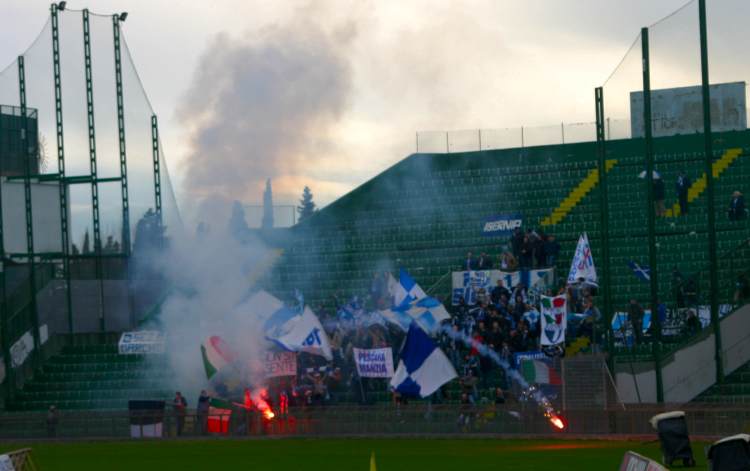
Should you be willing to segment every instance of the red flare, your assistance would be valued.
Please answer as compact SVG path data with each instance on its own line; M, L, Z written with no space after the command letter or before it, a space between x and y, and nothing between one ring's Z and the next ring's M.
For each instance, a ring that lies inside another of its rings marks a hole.
M549 418L550 422L556 429L561 431L565 429L567 425L565 421L561 416L555 415L551 415Z

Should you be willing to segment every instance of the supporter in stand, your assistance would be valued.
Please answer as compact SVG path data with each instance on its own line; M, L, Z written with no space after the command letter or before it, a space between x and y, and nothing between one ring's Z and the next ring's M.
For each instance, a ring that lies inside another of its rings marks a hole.
M526 304L522 296L520 294L515 296L515 302L511 313L513 320L514 325L517 325L522 318L526 311Z
M462 261L461 270L464 271L468 271L475 270L476 268L476 261L474 260L472 252L468 252L463 262Z
M689 336L693 335L699 332L702 328L701 322L696 313L695 309L689 309L687 314L687 318L685 323L685 327Z
M529 329L530 334L535 338L539 336L540 330L540 313L534 306L527 304L526 309L522 317L522 320L525 321Z
M476 297L477 303L481 305L485 305L489 303L490 302L490 298L487 293L485 289L486 288L480 288L477 292Z
M515 271L518 267L518 262L516 257L510 252L506 251L501 254L499 266L501 270L506 271Z
M698 283L695 275L689 277L684 284L684 288L683 289L685 300L687 307L695 307L698 303Z
M529 234L524 235L520 249L519 262L521 269L528 269L532 268L533 260L533 244L531 240Z
M524 240L524 233L520 228L516 228L513 232L510 242L512 254L517 260L521 255L521 251Z
M520 295L522 302L526 303L528 298L527 295L527 287L522 283L518 283L513 290L511 299L516 302Z
M503 295L507 297L511 296L509 290L505 287L502 279L498 279L496 286L492 290L490 295L492 303L496 305L499 304Z
M728 215L730 221L736 221L744 219L746 216L746 212L744 200L744 197L740 191L734 191L729 204Z
M629 319L633 329L634 338L636 343L641 343L642 337L642 324L644 315L644 311L640 304L635 299L631 299L628 309Z
M676 181L676 193L680 209L680 215L688 215L688 192L691 182L689 178L685 174L684 170L679 172L678 177Z
M546 263L545 242L545 235L542 233L531 232L531 238L532 248L534 263L534 268L539 268L544 267Z
M747 273L743 273L738 276L735 286L735 290L733 299L735 304L742 304L747 301L750 297L750 281Z
M545 263L545 267L554 267L556 264L560 249L560 244L556 241L556 237L552 234L548 234L544 243Z
M517 332L513 341L514 351L521 352L527 351L536 347L535 342L530 333L529 328L525 321L521 320L519 323L519 329L515 331Z
M493 263L490 257L486 253L482 252L476 262L476 270L491 270L493 267Z
M503 332L499 321L495 320L492 324L492 327L486 338L486 343L488 347L498 352L501 349L505 336Z

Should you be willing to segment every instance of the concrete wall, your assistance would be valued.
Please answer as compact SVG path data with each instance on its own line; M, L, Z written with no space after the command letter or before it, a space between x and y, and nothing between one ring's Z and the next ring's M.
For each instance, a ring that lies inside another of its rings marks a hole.
M615 367L615 381L617 386L619 397L624 403L655 403L657 398L656 389L656 377L653 363L647 362L633 362L632 364L628 362L618 362Z
M664 402L669 403L684 403L690 401L716 383L715 337L712 331L707 330L699 339L662 360L662 374L664 393ZM721 320L720 324L722 339L724 374L729 374L750 361L750 305L746 305ZM627 362L618 362L615 368L615 378L620 398L626 403L639 403L634 380L637 381L640 394L640 402L656 402L655 366L651 362L633 363L634 375L631 371L631 365Z
M724 373L729 374L741 366L750 361L750 305L745 305L721 321L721 329Z
M662 373L664 392L664 401L668 403L683 403L691 400L714 384L716 380L715 343L715 336L711 334L678 351L669 357L665 358L662 363Z

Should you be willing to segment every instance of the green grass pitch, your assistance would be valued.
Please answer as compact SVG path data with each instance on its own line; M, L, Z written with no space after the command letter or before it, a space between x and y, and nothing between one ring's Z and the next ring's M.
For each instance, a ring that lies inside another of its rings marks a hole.
M40 471L73 470L216 470L325 470L368 471L371 452L375 452L378 471L463 471L508 469L519 470L617 470L625 450L631 450L656 459L661 455L658 444L633 441L468 439L428 439L283 439L251 440L197 440L70 442L19 444L0 443L0 452L31 445L35 462ZM700 469L706 469L702 443L693 443L693 449Z

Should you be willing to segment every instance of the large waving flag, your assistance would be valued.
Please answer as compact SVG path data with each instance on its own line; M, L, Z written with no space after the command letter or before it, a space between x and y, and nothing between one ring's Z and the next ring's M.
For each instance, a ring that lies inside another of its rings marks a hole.
M428 333L435 332L443 320L450 319L450 315L440 301L427 295L410 275L401 267L398 282L389 274L389 292L393 298L393 308L379 312L386 320L401 327L404 331L408 331L413 320Z
M393 298L393 304L396 306L406 303L410 303L417 300L427 297L427 295L405 269L401 268L399 272L399 279L397 282L389 273L388 287L389 293Z
M425 332L432 333L439 329L441 323L445 320L450 319L450 315L440 301L431 297L426 297L417 301L405 302L390 309L379 312L386 320L399 326L407 332L412 322L416 322Z
M300 351L323 356L328 360L333 360L332 352L328 338L319 320L309 307L305 307L302 314L289 315L290 309L282 309L271 316L265 324L266 338L274 342L285 350L298 352Z
M407 337L401 352L401 359L397 369L390 383L395 390L405 395L426 397L432 394L444 384L458 376L455 369L445 354L422 329L412 324L408 332Z
M210 336L201 346L201 352L205 371L208 379L210 379L224 367L234 361L235 356L230 349L226 342L220 336Z

